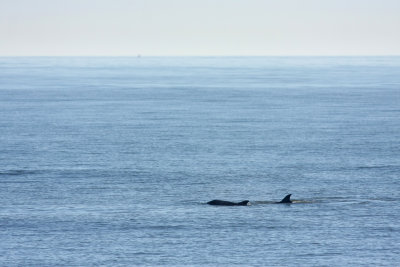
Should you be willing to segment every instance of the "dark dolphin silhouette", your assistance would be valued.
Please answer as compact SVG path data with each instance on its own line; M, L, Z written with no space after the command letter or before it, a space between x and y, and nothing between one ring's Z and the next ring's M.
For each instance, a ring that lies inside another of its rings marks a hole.
M207 202L207 204L212 205L230 206L245 206L249 205L249 200L242 201L237 203L228 201L220 200L214 200Z
M289 194L285 196L280 202L275 202L278 203L292 203L291 198L290 200L291 194Z

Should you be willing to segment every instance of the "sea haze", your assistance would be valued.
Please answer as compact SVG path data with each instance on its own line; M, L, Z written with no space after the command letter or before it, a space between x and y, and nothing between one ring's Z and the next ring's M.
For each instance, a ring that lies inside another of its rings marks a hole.
M400 262L400 57L98 57L21 57L0 59L0 266L168 266L191 265L234 266L394 266ZM252 206L217 207L204 204L213 199L236 201L251 200ZM288 192L293 194L294 204L271 204L282 199Z

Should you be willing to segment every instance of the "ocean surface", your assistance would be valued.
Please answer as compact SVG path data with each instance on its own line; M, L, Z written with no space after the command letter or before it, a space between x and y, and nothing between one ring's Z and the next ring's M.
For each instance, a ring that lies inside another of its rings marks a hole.
M0 61L0 266L340 266L396 266L400 259L400 57L71 57L2 57ZM213 199L236 201L250 200L251 206L222 207L204 204ZM292 193L293 204L272 204Z

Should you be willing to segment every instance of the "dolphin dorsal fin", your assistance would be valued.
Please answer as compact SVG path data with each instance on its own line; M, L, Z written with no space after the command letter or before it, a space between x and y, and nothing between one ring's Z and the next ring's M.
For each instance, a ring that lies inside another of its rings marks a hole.
M248 206L249 204L249 200L247 200L237 203L237 205Z
M281 203L292 203L291 199L290 201L291 194L289 194L285 196L280 202Z

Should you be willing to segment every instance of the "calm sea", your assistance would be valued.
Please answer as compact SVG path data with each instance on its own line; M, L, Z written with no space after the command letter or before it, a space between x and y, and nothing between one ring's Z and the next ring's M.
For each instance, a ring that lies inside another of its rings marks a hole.
M76 57L22 57L18 58L0 58L0 266L356 266L395 266L400 260L400 57L169 57L80 58ZM246 207L218 207L204 204L213 199L237 201L249 200L254 204ZM289 192L297 204L270 204L284 197Z

